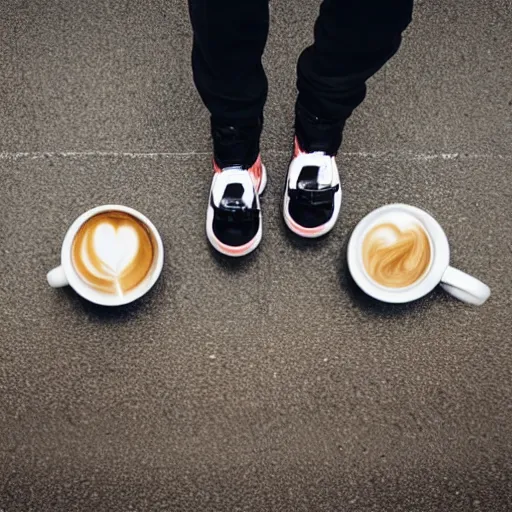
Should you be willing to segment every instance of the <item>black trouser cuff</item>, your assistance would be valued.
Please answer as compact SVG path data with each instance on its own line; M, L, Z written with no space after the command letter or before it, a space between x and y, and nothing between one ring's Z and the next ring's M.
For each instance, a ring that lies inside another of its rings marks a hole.
M297 102L295 109L295 132L300 146L303 151L308 152L322 151L329 155L335 156L341 145L343 128L345 124L345 120L328 120L319 118Z
M235 165L240 165L244 168L248 169L254 164L260 152L260 138L263 125L263 116L254 120L246 120L236 124L230 123L226 123L220 120L211 119L211 129L213 144L214 159L219 167L223 168Z

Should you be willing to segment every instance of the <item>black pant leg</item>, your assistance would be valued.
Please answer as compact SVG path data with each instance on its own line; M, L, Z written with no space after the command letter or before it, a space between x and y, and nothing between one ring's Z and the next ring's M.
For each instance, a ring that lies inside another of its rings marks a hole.
M366 80L378 71L397 51L401 42L401 35L412 19L413 0L324 0L315 27L315 43L303 51L298 62L297 78L298 96L296 107L296 131L299 142L306 151L324 151L334 155L339 148L344 124L353 111L364 99L366 92Z
M268 0L189 0L189 10L194 35L192 57L194 81L200 95L211 115L214 150L217 161L223 165L254 162L259 151L259 139L262 126L263 110L267 95L268 86L261 60L267 39L269 24Z

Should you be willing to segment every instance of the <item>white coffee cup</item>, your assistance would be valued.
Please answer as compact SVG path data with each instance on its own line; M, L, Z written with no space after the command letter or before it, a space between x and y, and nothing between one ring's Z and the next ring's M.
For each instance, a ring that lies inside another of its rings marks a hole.
M361 220L354 230L349 241L347 258L350 272L356 283L365 293L378 300L391 303L405 303L421 298L430 292L438 285L455 297L467 303L475 305L482 305L490 295L490 289L487 285L475 278L459 270L449 266L450 258L450 251L448 239L439 223L428 213L418 208L403 204L390 204L374 210ZM409 286L402 288L395 288L383 286L372 279L366 270L363 261L363 241L371 229L380 224L394 218L404 218L404 216L412 217L419 226L423 228L429 239L431 252L431 261L423 276Z
M164 250L161 238L155 226L147 217L132 208L120 205L103 205L92 209L84 213L73 222L65 235L61 252L61 265L50 271L47 275L47 279L50 286L56 288L69 285L80 295L91 302L106 306L121 306L137 300L150 290L160 276L163 267L164 255ZM74 239L82 225L95 215L110 211L117 211L131 215L140 221L151 231L153 238L156 242L157 252L151 270L141 283L133 289L122 295L112 295L96 290L83 281L73 266L72 257L72 248Z

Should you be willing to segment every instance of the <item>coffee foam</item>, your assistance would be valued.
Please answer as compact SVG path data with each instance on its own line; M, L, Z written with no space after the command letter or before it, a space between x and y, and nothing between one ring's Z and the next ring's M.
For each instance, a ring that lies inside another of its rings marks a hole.
M73 264L80 278L90 286L100 292L122 296L139 285L150 272L156 254L156 244L149 230L144 223L131 215L123 212L109 211L97 215L85 222L78 232L73 243Z
M364 267L370 278L380 285L392 288L404 288L416 283L426 274L432 259L432 253L431 244L426 230L415 217L406 213L391 212L380 217L367 231L364 237L362 247L362 254Z

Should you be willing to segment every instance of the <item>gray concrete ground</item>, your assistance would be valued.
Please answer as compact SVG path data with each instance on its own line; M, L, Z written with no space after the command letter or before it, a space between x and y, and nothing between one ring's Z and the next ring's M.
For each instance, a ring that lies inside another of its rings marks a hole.
M368 98L349 123L339 163L343 173L345 200L339 225L327 240L303 244L286 233L279 215L280 194L290 150L295 59L310 39L318 0L273 0L272 31L265 59L271 86L263 145L271 179L264 201L265 239L257 253L237 264L213 255L205 241L203 222L210 179L206 113L193 87L189 68L190 30L184 0L125 1L0 1L0 308L0 511L401 511L512 511L512 350L511 346L512 224L511 198L512 134L512 8L510 0L417 2L415 19L396 58L371 81ZM401 307L376 304L359 292L347 274L344 252L351 229L370 209L394 200L411 203L433 211L451 238L453 263L490 284L494 295L483 308L468 307L438 291L417 303ZM69 290L52 290L45 283L45 272L58 262L59 246L67 226L84 209L106 202L124 203L144 211L161 230L168 255L162 279L146 298L121 310L105 310L86 303Z

